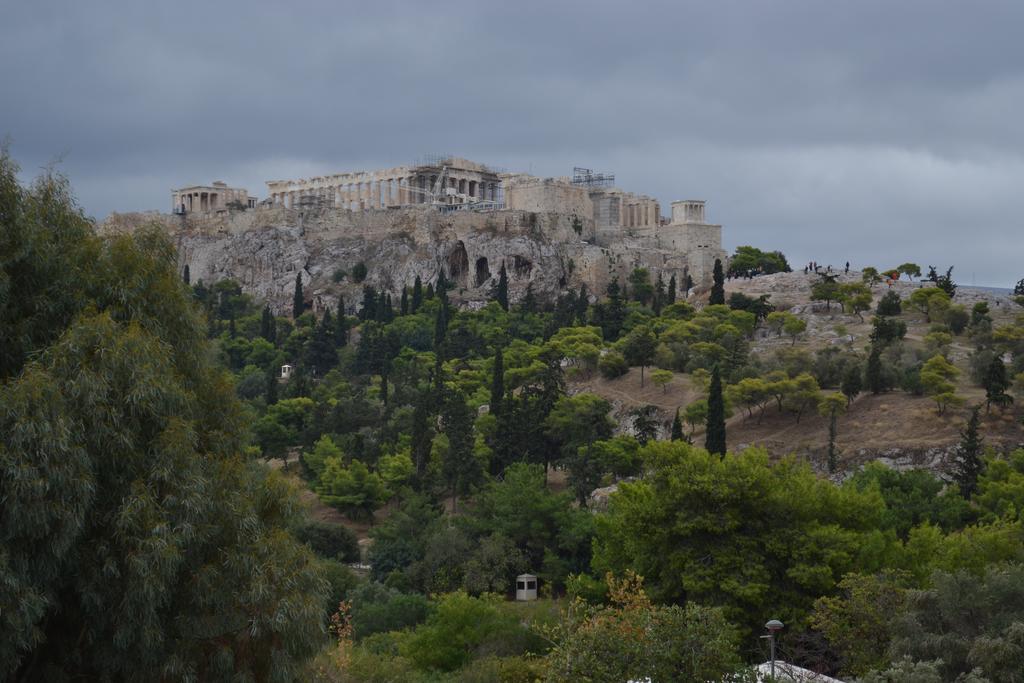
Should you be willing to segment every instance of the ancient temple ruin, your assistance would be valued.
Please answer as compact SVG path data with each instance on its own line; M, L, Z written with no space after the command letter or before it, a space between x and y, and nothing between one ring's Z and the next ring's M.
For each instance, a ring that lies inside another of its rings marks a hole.
M439 155L405 166L267 182L268 197L259 203L243 189L229 188L222 182L173 191L174 216L167 216L167 226L176 233L182 267L188 263L192 277L211 281L231 277L253 294L286 308L297 272L302 275L315 306L344 292L346 300L358 300L359 288L344 275L358 263L367 267L366 283L396 296L418 276L426 286L442 274L457 287L453 295L469 306L487 302L503 263L509 275L509 292L514 301L531 287L534 295L550 299L569 288L585 285L590 293L602 293L613 279L625 280L635 268L646 268L652 277L685 282L690 276L698 287L709 285L715 259L727 260L722 245L722 226L706 221L704 200L676 200L665 214L655 197L618 188L615 176L575 167L571 176L552 178L509 172L462 158Z

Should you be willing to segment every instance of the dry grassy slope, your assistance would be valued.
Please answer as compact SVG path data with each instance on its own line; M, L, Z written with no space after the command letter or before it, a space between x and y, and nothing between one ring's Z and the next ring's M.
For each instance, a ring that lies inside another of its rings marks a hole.
M949 449L959 441L959 432L967 418L970 406L984 400L983 390L970 384L967 361L972 346L966 337L956 337L949 355L962 372L957 392L967 400L967 406L937 416L934 403L928 397L914 397L899 391L877 396L866 394L859 397L839 421L837 440L844 461L854 464L894 450L908 455L910 460L921 459L927 449ZM763 445L775 457L795 452L819 463L824 459L828 438L828 422L816 414L805 415L798 424L792 415L780 414L770 405L761 420L740 409L728 422L728 440L731 449L751 445ZM626 430L631 409L648 404L658 406L667 425L675 410L703 396L685 375L677 375L665 392L648 381L641 389L639 369L633 368L626 376L612 381L597 377L571 382L571 391L591 391L608 399L615 407L614 415ZM862 321L834 306L828 311L798 313L809 323L809 333L795 344L811 352L837 342L836 325L854 337L848 346L861 352L868 342L870 314ZM813 278L800 272L727 282L727 291L742 291L749 295L772 294L772 301L786 305L779 308L802 307L809 303L809 285ZM1024 415L1024 406L1018 405L1011 410L983 415L983 429L987 442L1002 449L1024 443L1024 433L1020 421ZM1020 310L1006 298L978 290L965 290L956 300L970 307L977 300L988 300L997 325L1007 323ZM909 311L901 317L908 324L908 343L918 344L929 327L921 314ZM788 339L760 336L752 342L753 353L767 354L792 344ZM896 285L904 299L917 285L906 282ZM884 286L874 288L876 299L886 290ZM844 279L859 280L859 273L852 273Z

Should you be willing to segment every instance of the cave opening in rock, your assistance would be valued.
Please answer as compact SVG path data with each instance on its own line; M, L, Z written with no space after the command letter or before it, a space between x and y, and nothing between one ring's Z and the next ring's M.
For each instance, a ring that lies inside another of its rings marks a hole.
M516 276L522 277L529 275L532 270L533 265L530 260L519 255L515 255L512 257L513 265L513 270Z
M463 242L459 241L453 251L449 254L448 263L449 279L454 283L461 287L466 287L469 268L469 261L467 252Z
M489 268L488 259L485 257L479 257L476 262L476 286L480 287L490 279L491 275Z

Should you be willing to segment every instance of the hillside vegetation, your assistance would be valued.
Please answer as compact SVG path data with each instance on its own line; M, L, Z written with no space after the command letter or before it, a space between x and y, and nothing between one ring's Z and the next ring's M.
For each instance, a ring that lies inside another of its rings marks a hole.
M726 283L721 264L707 293L638 269L600 294L573 290L546 304L531 295L510 303L505 276L481 310L462 310L444 272L393 293L365 287L361 302L337 300L314 312L297 278L291 311L279 316L232 281L192 282L159 230L99 238L56 176L23 188L4 154L0 183L0 606L0 657L3 676L22 680L121 679L389 681L742 680L765 655L759 635L768 618L786 622L780 643L783 658L819 671L864 679L1014 681L1023 669L1024 449L1018 448L1024 363L1024 321L1015 303L980 306L942 276L910 286L879 287L868 269L837 278L782 272ZM930 448L917 470L868 462L879 451ZM516 576L537 575L542 600L524 604L510 601ZM767 252L771 269L788 267L778 252ZM765 252L745 251L754 271Z

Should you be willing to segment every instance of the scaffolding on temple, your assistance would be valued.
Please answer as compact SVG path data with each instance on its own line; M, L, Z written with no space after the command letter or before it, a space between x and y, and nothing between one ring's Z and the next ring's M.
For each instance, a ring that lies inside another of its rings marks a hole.
M574 185L578 185L590 188L596 188L613 187L615 180L615 174L594 173L592 169L578 167L574 167L572 182Z

